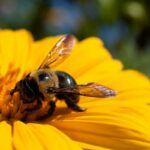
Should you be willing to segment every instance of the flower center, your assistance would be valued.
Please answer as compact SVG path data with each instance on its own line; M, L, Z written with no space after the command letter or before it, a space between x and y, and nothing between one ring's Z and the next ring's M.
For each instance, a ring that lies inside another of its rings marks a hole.
M15 86L18 81L18 76L20 72L20 69L14 69L11 67L10 67L8 72L2 77L0 77L0 117L0 121L6 120L9 121L17 120L21 120L25 122L35 121L36 120L40 120L41 116L48 116L46 115L51 112L49 111L54 109L50 109L52 108L55 102L53 101L51 101L51 102L53 104L49 105L50 102L44 100L39 104L37 100L34 101L30 103L24 103L22 99L21 100L20 92L18 91L14 92L16 93L11 94ZM43 120L42 118L41 120Z
M13 114L13 110L12 108L14 107L13 102L17 100L18 99L20 98L16 95L15 97L11 97L10 94L11 89L14 87L17 81L17 78L20 71L20 69L12 69L14 68L10 65L9 69L5 75L1 77L0 78L0 84L1 82L0 87L0 121L8 119L8 118L11 117L12 112Z

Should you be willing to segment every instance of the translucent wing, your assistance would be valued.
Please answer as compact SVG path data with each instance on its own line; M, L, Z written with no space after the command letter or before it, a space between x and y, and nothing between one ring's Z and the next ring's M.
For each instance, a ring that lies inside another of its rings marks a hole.
M40 66L39 69L44 68L50 68L48 67L56 65L58 64L65 60L67 57L68 56L69 56L72 51L73 46L75 45L75 41L76 41L74 36L70 35L66 35L62 37L56 44L48 54Z
M55 88L57 89L50 88L48 91L48 92L53 93L70 93L84 96L93 97L103 98L108 97L114 96L118 93L117 92L109 88L102 85L100 85L96 83L86 83L88 84L77 85L77 87L71 88L73 87L61 88Z
M97 84L98 83L86 83L88 84L78 85L78 87L80 95L92 97L109 97L114 96L118 93L116 91L109 88L105 86Z

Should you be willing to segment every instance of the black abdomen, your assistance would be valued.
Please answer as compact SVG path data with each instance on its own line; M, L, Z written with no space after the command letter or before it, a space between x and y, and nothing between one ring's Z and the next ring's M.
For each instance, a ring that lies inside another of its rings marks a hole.
M56 71L55 73L57 74L59 81L59 88L68 88L66 87L76 88L77 83L76 82L73 78L74 77L71 77L68 73L61 71ZM73 101L76 103L79 101L79 95L70 93L61 93L63 94L58 94L55 96L59 99L66 99L66 97L68 97Z

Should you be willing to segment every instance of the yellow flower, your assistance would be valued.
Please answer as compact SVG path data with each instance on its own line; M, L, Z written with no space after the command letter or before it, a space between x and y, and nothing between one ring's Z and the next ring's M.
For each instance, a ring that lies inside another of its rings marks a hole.
M1 113L0 132L0 150L28 150L32 149L41 150L53 150L57 149L70 150L90 149L95 150L121 149L125 150L132 149L150 149L150 82L148 78L139 72L132 70L123 70L123 66L120 61L114 59L104 47L102 41L95 37L88 38L76 44L72 53L63 63L52 69L57 70L63 70L70 74L76 79L78 83L96 82L118 91L118 95L111 98L97 98L81 97L79 104L88 109L84 112L71 112L62 101L58 101L55 113L45 121L37 122L30 122L26 123L18 120L11 119L4 119L3 114L9 114L11 103L7 103L10 98L9 91L14 88L16 82L22 79L23 75L30 72L38 67L48 52L58 40L61 37L49 37L39 41L34 41L31 35L25 30L11 31L13 30L0 30L0 56L1 60L0 67L0 109Z

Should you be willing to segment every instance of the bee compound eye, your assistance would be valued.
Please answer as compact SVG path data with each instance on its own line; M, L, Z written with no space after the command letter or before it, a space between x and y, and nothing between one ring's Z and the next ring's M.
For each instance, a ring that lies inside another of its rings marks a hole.
M42 73L38 75L38 77L40 81L44 81L49 80L49 75L45 73Z

